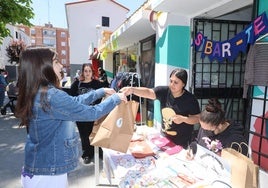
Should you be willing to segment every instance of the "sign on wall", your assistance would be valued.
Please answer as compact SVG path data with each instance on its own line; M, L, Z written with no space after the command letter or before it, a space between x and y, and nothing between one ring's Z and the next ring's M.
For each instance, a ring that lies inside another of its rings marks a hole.
M230 61L233 61L238 55L241 52L245 53L247 48L248 43L249 44L254 44L255 42L259 37L268 33L268 22L267 17L265 12L259 16L248 26L241 32L234 37L228 40L224 41L214 41L209 39L200 32L198 32L193 42L193 46L195 46L196 51L202 51L201 56L202 60L207 55L210 61L217 60L218 62L222 62L226 59Z

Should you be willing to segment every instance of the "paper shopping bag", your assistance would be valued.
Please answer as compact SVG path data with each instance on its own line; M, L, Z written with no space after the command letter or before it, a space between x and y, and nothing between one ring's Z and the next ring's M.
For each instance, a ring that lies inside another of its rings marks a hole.
M98 131L98 130L100 127L102 123L105 119L108 116L106 115L105 115L94 122L92 131L89 137L90 143L92 143L93 139ZM129 101L130 104L131 102L132 110L134 118L136 118L137 113L138 111L139 103L134 101Z
M258 166L254 164L254 163L251 159L239 152L231 148L226 148L221 151L221 157L231 164L231 181L232 187L239 188L257 188L258 186Z
M95 136L92 140L91 145L112 149L121 152L126 153L128 149L134 130L134 118L133 105L137 105L136 102L132 101L128 101L127 103L122 102L113 109L102 122Z
M92 131L90 135L89 136L89 140L91 144L92 142L94 137L95 137L100 126L107 116L107 115L104 116L94 122Z

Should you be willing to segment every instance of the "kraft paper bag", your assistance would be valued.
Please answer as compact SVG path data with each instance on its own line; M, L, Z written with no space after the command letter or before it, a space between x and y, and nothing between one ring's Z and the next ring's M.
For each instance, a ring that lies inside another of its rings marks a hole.
M251 159L239 152L231 148L226 148L221 151L221 157L231 164L231 181L232 187L237 188L257 188L258 186L258 177L259 167L256 165L254 163Z
M126 153L128 149L134 130L134 114L133 109L138 109L133 107L138 105L138 103L134 101L128 101L127 103L123 102L122 102L113 109L102 122L96 134L92 140L91 145L97 146L101 147L115 150L121 152Z
M94 122L92 131L90 135L89 136L89 140L91 144L93 140L93 139L95 136L102 122L104 121L107 116L107 115L104 116Z

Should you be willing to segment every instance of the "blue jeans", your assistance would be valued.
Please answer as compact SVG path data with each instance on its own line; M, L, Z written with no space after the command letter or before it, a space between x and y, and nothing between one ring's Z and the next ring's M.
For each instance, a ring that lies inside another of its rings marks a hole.
M5 90L4 90L0 88L0 107L2 107L4 103L5 95Z

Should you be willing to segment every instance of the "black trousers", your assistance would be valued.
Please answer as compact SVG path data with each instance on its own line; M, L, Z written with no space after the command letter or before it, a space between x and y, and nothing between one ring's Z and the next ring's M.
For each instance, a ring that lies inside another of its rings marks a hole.
M88 157L93 158L94 156L94 146L92 146L90 145L89 136L91 134L93 127L94 122L76 122L80 136L82 147L83 155L82 153L82 158Z

